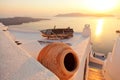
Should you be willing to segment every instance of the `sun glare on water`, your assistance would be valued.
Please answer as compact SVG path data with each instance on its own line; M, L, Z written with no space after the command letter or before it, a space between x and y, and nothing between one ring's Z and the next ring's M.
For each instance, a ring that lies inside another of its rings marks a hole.
M102 32L103 24L104 20L103 19L99 19L96 27L96 36L99 36Z
M102 12L100 13L110 11L114 9L115 8L117 4L117 0L84 0L84 4L87 9L97 12Z

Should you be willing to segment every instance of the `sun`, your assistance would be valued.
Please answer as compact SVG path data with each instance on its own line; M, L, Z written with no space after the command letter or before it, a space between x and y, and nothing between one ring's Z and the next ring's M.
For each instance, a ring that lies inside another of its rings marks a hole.
M98 12L105 12L113 10L116 6L117 4L117 0L84 0L83 4L85 7L86 8L89 10L95 11Z

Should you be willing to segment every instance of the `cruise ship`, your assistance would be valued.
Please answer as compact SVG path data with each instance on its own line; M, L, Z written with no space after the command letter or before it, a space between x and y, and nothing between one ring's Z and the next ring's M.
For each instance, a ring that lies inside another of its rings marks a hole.
M41 37L35 37L33 33L33 35L24 33L25 39L16 38L16 37L20 37L13 34L9 31L9 28L1 23L0 26L0 80L120 80L120 75L119 77L120 71L120 61L119 63L120 57L120 36L116 39L112 52L109 52L107 56L101 53L94 52L92 48L91 37L91 31L89 23L85 25L83 31L81 32L75 32L74 31L73 36L68 39L48 39L39 35ZM23 33L19 33L19 34L23 34Z

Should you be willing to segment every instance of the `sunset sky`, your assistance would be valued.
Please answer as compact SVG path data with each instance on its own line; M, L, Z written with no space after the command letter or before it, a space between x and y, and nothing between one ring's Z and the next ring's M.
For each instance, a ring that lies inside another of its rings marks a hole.
M0 17L4 17L21 16L27 16L40 17L44 17L53 16L57 14L64 13L71 13L75 12L86 13L106 13L118 15L120 14L120 0L0 0Z

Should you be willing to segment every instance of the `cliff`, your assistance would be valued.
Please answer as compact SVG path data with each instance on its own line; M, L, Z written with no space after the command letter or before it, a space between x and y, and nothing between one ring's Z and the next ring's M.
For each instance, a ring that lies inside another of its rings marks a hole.
M51 19L38 18L24 17L15 17L11 18L0 18L0 22L5 25L7 26L10 25L18 25L23 23L34 22L44 20L49 20Z
M106 14L89 14L77 13L68 13L64 14L59 14L54 17L114 17L114 15Z

